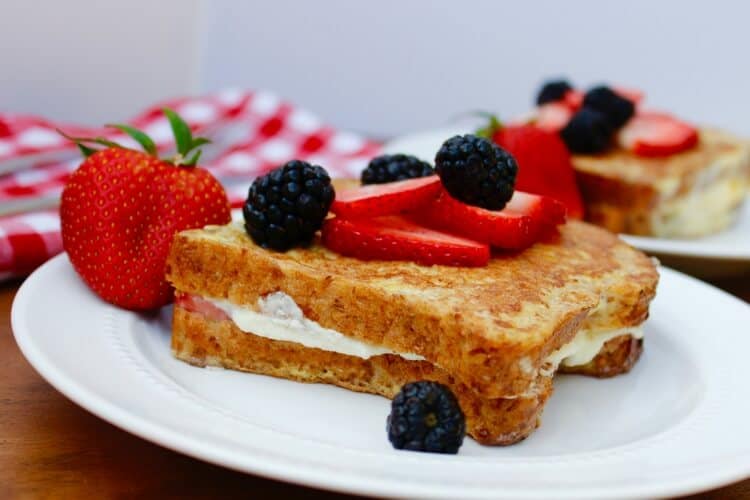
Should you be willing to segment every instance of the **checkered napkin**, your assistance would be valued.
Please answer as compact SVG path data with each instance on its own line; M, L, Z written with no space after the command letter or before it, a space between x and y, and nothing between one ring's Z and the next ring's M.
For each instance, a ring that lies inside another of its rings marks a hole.
M333 177L357 177L372 156L379 154L380 145L351 133L340 131L324 124L312 113L282 100L271 92L226 90L215 94L200 97L173 99L156 105L128 122L152 136L161 152L173 149L171 128L160 110L164 107L175 109L188 123L196 134L210 137L214 142L205 149L202 165L211 171L225 186L233 207L241 205L252 179L291 159L303 159L324 166ZM58 198L67 179L81 162L78 150L56 132L58 128L73 136L102 136L129 147L138 147L130 138L115 130L91 128L55 123L36 117L0 113L0 206L23 206L43 199L54 200ZM23 276L62 250L59 219L56 208L0 217L0 279Z

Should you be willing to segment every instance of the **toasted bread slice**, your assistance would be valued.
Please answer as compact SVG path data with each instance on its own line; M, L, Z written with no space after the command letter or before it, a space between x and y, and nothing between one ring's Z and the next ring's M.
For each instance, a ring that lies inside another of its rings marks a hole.
M467 432L480 443L490 445L509 445L524 439L538 426L544 405L552 393L552 378L543 378L535 394L529 397L485 399L444 370L427 361L409 360L397 355L386 354L371 357L367 359L303 346L297 343L272 340L242 331L230 319L218 319L185 309L178 304L174 310L172 345L173 353L177 358L198 366L215 366L269 375L303 382L332 384L352 390L393 398L404 384L417 380L434 380L449 386L457 397L467 419ZM609 375L629 370L640 352L640 341L626 335L607 341L606 348L584 369L588 374ZM636 352L630 348L634 341L638 348Z
M573 155L573 163L586 206L587 220L615 232L663 237L695 237L720 231L730 225L750 186L750 144L728 133L711 129L702 129L697 146L689 150L666 157L650 158L640 157L621 149L614 149L600 155Z
M537 244L521 253L495 255L486 268L425 267L408 262L362 261L337 255L316 244L284 253L271 252L254 245L239 223L181 232L175 237L167 267L167 276L179 293L218 300L255 310L260 299L279 291L291 297L309 321L369 345L384 347L395 353L413 353L444 371L481 399L541 397L559 362L566 364L561 348L572 341L581 327L586 336L609 332L632 333L645 319L659 277L651 260L610 233L588 224L574 221L563 226L556 240Z

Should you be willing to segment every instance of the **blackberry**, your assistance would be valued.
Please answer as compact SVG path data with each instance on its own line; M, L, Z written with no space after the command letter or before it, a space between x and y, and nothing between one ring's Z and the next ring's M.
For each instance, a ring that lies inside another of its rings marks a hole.
M537 105L541 105L547 103L561 100L569 90L572 90L572 86L565 80L554 80L545 82L545 83L538 93L536 101Z
M317 230L321 227L335 196L335 192L328 174L322 167L297 160L293 160L256 179L250 187L248 197L243 207L243 214L245 221L245 229L256 243L266 248L281 251L285 251L294 246L309 244Z
M466 431L465 418L456 398L449 388L436 382L426 381L419 381L406 384L392 401L390 414L387 420L388 437L394 448L416 451L456 454L462 444Z
M617 129L624 125L633 115L635 107L631 101L619 95L606 86L598 86L590 90L584 95L583 106L598 111L606 116L613 128Z
M575 114L564 128L560 132L561 137L571 151L575 153L597 153L603 151L609 146L614 130L611 124L605 115L595 110L584 107Z
M455 198L468 204L492 210L502 210L512 196L518 168L515 159L509 153L488 140L474 135L453 136L445 142L437 153L435 160L436 170L446 190Z
M362 184L379 184L428 176L435 174L434 170L430 164L410 155L398 154L392 155L383 155L373 158L361 175L361 180Z

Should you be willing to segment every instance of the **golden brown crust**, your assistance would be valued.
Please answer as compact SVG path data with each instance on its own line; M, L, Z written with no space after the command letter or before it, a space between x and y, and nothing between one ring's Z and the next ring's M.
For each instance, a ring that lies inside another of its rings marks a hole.
M706 182L714 182L724 176L730 176L750 182L750 147L745 141L724 132L704 128L700 132L698 145L690 150L665 157L650 158L640 157L621 149L614 149L599 155L574 155L572 159L577 179L586 207L586 220L614 232L641 235L658 235L660 229L654 226L654 219L663 205L687 195L693 190L705 187ZM705 176L706 171L714 167L721 167L721 174ZM719 224L715 230L723 228Z
M218 366L311 383L328 383L356 391L376 394L392 399L404 384L418 380L434 380L449 386L456 395L466 416L468 433L480 443L491 445L509 445L524 439L536 428L544 405L552 392L551 378L541 380L538 393L534 397L511 399L483 399L443 370L425 361L410 361L396 355L383 355L365 359L305 347L299 344L271 340L240 331L230 320L213 321L200 314L190 312L176 305L173 320L172 351L177 358L199 366Z
M623 179L602 176L588 172L577 170L576 177L585 205L586 220L592 223L605 228L615 233L622 233L648 235L652 233L651 217L659 199L659 193L650 185L623 182Z
M655 292L658 275L651 260L608 232L575 220L562 227L557 240L538 244L520 253L495 255L486 268L425 267L408 262L362 261L337 255L318 245L282 253L267 251L253 244L239 224L181 232L175 238L167 267L167 276L177 290L254 307L259 297L281 290L291 296L309 319L352 337L399 352L417 353L444 369L486 398L512 397L527 394L547 356L572 338L581 325L591 330L613 329L640 324L648 312L648 305ZM609 307L594 310L603 300Z

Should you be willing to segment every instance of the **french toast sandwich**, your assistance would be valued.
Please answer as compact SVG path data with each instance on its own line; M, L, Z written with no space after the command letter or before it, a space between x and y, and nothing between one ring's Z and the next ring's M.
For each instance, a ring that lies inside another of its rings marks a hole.
M474 268L418 265L410 262L363 261L333 253L316 242L284 253L270 252L253 243L239 223L182 232L175 237L167 264L167 277L176 290L171 349L177 358L199 366L218 366L307 382L320 382L392 398L403 384L416 380L436 380L453 389L466 415L468 433L482 444L511 444L528 436L537 427L544 404L552 393L552 376L559 370L596 376L610 376L628 371L638 358L642 347L642 327L659 278L652 261L608 232L583 222L571 221L560 227L559 236L518 252L495 253L487 266Z
M695 237L721 231L731 224L750 187L750 144L733 135L719 130L705 128L698 130L698 143L692 148L663 157L649 157L637 156L624 149L616 148L594 155L574 154L572 160L578 182L586 205L587 219L614 232L663 237Z

